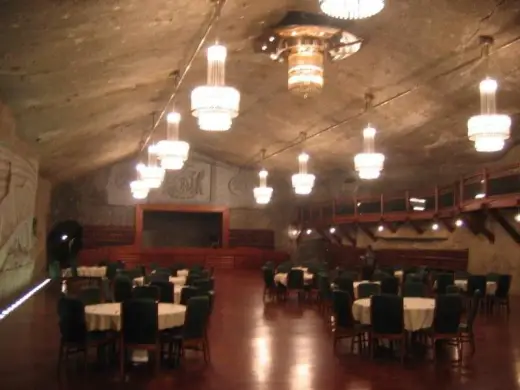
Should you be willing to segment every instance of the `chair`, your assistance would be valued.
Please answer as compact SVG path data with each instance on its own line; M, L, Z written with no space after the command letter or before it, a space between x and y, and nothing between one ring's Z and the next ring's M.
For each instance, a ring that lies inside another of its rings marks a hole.
M486 311L489 311L491 307L491 300L487 293L487 280L485 275L471 275L468 279L467 285L466 296L467 298L471 299L474 295L477 290L482 294L482 298L480 301L480 307Z
M385 339L393 341L399 341L401 345L401 363L404 363L405 350L406 344L406 334L404 326L404 315L403 298L396 295L373 295L371 299L371 329L370 333L371 337L371 356L374 357L375 347L374 340Z
M471 348L471 354L473 355L476 349L475 344L475 340L473 330L473 325L477 315L480 301L481 297L481 292L476 290L471 302L470 309L466 323L461 323L459 326L459 336L461 356L462 356L463 344L465 343L469 343Z
M304 282L304 271L295 269L291 269L288 273L287 278L287 287L286 294L290 294L292 292L297 292L299 300L304 292L305 285Z
M121 318L122 324L121 333L120 368L121 378L124 378L125 369L126 353L127 349L135 349L151 351L155 351L155 369L159 369L161 350L158 325L158 303L149 299L128 299L121 303Z
M351 346L351 352L354 352L354 348L355 344L358 344L360 352L364 342L364 334L368 331L368 327L357 323L355 321L352 314L352 299L350 295L347 291L337 290L332 291L332 297L334 318L333 341L333 348L335 352L337 348L337 344L340 339L348 338L352 339Z
M119 265L113 262L111 262L107 264L106 273L106 277L110 280L114 280L117 274L118 266Z
M425 297L426 295L426 286L421 282L407 282L403 284L402 289L402 296L405 297Z
M490 297L491 301L491 311L497 305L499 309L504 306L506 309L507 316L511 315L510 314L510 310L509 293L512 278L511 275L500 275L497 282L497 287L496 291L494 295Z
M342 278L350 279L353 281L354 281L358 280L359 276L357 272L355 271L342 271L339 275L339 277L344 277Z
M361 280L371 280L372 275L373 271L373 267L371 266L363 266L361 269Z
M399 281L396 277L392 276L387 276L387 277L381 280L381 293L384 294L391 294L398 295L399 291Z
M101 290L99 287L88 287L84 288L79 291L78 298L81 300L84 305L92 305L101 303L102 299L102 295Z
M426 336L431 340L431 344L434 361L435 359L435 342L438 340L448 340L456 347L459 353L459 358L461 355L460 338L460 334L459 330L462 311L463 310L462 297L458 294L441 294L436 297L433 323L431 328L426 331Z
M455 271L454 275L454 279L457 280L468 280L468 278L472 275L466 271Z
M180 304L183 305L187 305L188 301L193 297L195 297L199 295L199 291L196 287L190 286L184 286L184 287L181 291Z
M129 278L125 277L115 277L113 285L113 298L115 302L122 302L126 299L130 299L132 296L132 282Z
M67 297L61 297L58 303L59 325L61 335L59 349L58 365L57 370L59 375L62 362L68 359L69 356L75 353L84 353L84 367L86 370L88 363L88 348L94 347L99 348L116 342L113 334L108 332L88 332L85 320L85 306L81 300Z
M288 262L284 262L279 265L276 271L276 273L288 273L292 268L292 263Z
M263 300L264 298L264 301L267 296L269 298L276 297L277 293L277 287L274 278L274 268L264 267L262 269L264 284Z
M411 273L407 274L405 279L405 283L423 283L422 277L419 274L415 273Z
M488 273L486 276L486 280L489 281L494 282L498 282L500 275L501 274L495 273Z
M332 298L332 292L331 287L330 280L326 273L319 273L318 276L318 308L322 314L328 315L330 313Z
M170 275L169 273L161 272L156 272L154 273L149 275L149 277L147 278L150 282L169 282Z
M380 294L381 290L381 286L379 284L375 283L360 283L357 287L357 298L359 299L368 298L374 295L376 295Z
M351 300L355 299L354 287L353 282L354 284L353 279L348 278L343 274L342 276L337 279L336 284L337 289L344 291L350 294Z
M373 272L371 279L373 281L377 281L381 282L384 279L388 277L389 275L379 269Z
M148 299L152 300L156 302L159 302L160 298L160 291L158 287L156 286L151 285L147 286L144 286L134 287L132 291L132 298L135 299Z
M170 282L157 281L150 283L150 286L155 287L159 290L159 300L160 302L169 303L174 303L174 284Z
M187 305L185 321L180 334L175 335L172 341L175 342L179 345L179 350L178 359L184 355L184 351L188 349L198 350L203 352L204 359L205 363L210 361L210 356L209 345L207 335L207 327L210 310L210 303L208 297L199 296L197 297L190 298Z
M189 268L189 273L200 273L204 268L203 266L199 264L195 264Z
M460 294L461 292L460 288L458 286L454 285L450 285L446 286L446 294Z
M446 294L446 287L450 285L454 285L454 275L450 273L442 273L437 275L436 280L436 290L437 294Z
M185 283L186 285L195 286L196 281L202 278L201 277L199 274L195 273L192 273L191 270L187 277Z

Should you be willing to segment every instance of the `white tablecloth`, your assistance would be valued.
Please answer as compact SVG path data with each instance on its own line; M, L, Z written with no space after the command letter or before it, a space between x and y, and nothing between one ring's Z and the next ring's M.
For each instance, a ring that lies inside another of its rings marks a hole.
M189 269L183 269L181 270L177 270L177 276L180 277L187 277L189 274Z
M497 283L493 281L487 281L486 286L486 294L493 295L495 294L497 287ZM467 291L468 285L468 281L463 279L456 279L454 282L457 287L464 291Z
M279 283L286 286L287 285L287 281L288 273L277 273L274 278L275 282ZM304 283L308 284L312 282L313 276L313 274L305 272L304 273Z
M361 284L372 283L381 284L381 282L379 281L374 281L365 280L361 281L357 281L353 282L354 295L355 295L354 299L358 299L358 286Z
M81 277L97 277L101 278L106 276L106 268L105 266L99 267L95 266L89 267L84 266L80 267L77 267L77 275ZM67 268L67 269L62 270L62 277L66 278L71 277L72 277L72 272L71 268Z
M85 307L85 314L88 331L99 331L114 330L119 331L121 328L121 303L103 303L105 304L89 305ZM184 323L186 310L186 306L177 304L159 303L158 310L159 329L161 330L173 327L182 326Z
M404 325L406 330L411 331L415 331L431 327L434 316L435 300L428 298L420 298L404 297ZM352 308L354 318L363 324L371 325L371 317L370 308L371 298L365 298L354 301Z
M181 286L185 285L186 279L187 278L183 276L171 277L173 276L169 277L169 282L174 284L176 286ZM134 284L138 286L142 286L144 283L144 277L138 277L133 280Z

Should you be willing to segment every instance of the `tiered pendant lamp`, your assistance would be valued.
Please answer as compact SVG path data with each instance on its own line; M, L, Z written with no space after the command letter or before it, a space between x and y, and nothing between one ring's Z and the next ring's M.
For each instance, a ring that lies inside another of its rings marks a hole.
M190 145L186 142L179 140L179 124L182 116L176 112L170 112L167 116L167 132L166 139L158 142L155 148L156 153L163 169L170 170L179 170L183 168L184 163L187 159L189 154Z
M140 175L142 180L146 184L149 189L156 189L160 187L164 179L165 172L163 168L157 165L156 145L153 144L148 147L148 164L146 165L142 163L138 164L136 168Z
M382 11L385 5L385 0L319 0L319 5L323 13L334 18L345 19L362 19L370 17Z
M503 149L506 141L510 136L511 118L507 115L497 114L496 103L496 94L498 87L497 81L487 76L480 84L479 88L480 90L481 114L471 117L468 122L468 138L474 142L475 148L478 152L495 152ZM483 55L487 64L486 63L489 72L489 54L490 46L493 42L492 37L481 37L483 48Z
M197 117L200 130L219 132L224 131L228 131L231 127L233 119L238 116L240 99L240 94L237 89L225 85L225 65L227 54L227 48L217 43L207 49L208 70L207 73L207 85L197 87L192 91L191 98L191 107L193 116Z
M148 196L149 190L149 188L145 181L142 178L139 169L137 169L137 179L131 182L130 183L130 187L133 198L136 199L140 200L144 199Z
M296 194L301 195L307 195L311 193L314 185L315 179L315 175L309 174L307 166L309 157L306 153L302 153L298 156L299 168L299 173L292 175L292 185Z
M267 180L268 174L267 170L263 169L259 173L259 186L253 189L253 193L256 203L264 205L269 203L271 199L273 192L273 187L267 187ZM262 150L262 160L266 159L265 158L265 149Z

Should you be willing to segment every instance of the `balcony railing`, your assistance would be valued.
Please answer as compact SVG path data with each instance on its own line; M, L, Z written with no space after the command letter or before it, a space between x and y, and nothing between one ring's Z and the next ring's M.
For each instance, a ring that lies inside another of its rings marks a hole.
M461 213L477 210L485 207L490 208L501 208L514 207L520 205L520 163L509 166L492 169L485 169L478 173L463 177L457 182L452 185L443 187L435 186L429 191L405 191L399 194L382 194L378 196L362 196L351 199L336 199L328 202L314 203L302 206L298 210L297 220L303 224L327 224L355 222L399 221L409 219L425 219L453 217Z

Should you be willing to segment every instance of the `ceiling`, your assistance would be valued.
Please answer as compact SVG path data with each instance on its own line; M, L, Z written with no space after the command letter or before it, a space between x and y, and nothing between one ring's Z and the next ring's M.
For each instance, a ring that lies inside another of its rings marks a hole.
M200 131L189 112L189 95L194 86L205 83L206 61L201 51L175 99L177 109L182 112L181 137L190 142L194 150L227 163L242 165L256 162L263 147L269 156L296 139L303 130L309 135L333 127L297 146L274 156L265 162L268 169L288 171L297 169L296 157L303 147L311 155L310 170L353 178L353 156L361 149L361 131L368 120L378 128L377 148L386 154L387 162L381 183L398 187L434 180L446 181L475 170L479 165L518 158L507 152L489 155L477 154L466 136L466 120L479 110L478 83L484 75L483 65L460 66L480 54L478 35L489 34L495 37L497 48L520 37L520 2L513 0L389 0L383 12L367 20L346 23L345 28L363 39L365 43L359 52L343 61L325 64L325 89L318 97L305 100L287 92L287 67L253 51L253 41L265 27L276 23L290 9L318 12L317 0L285 1L274 0L252 1L227 0L218 26L220 39L228 45L227 82L241 91L241 111L230 132L214 134ZM173 89L173 71L180 69L197 43L212 8L206 0L91 1L53 0L0 0L0 35L9 38L0 40L0 99L10 107L16 117L18 133L40 150L42 173L55 181L71 179L135 153L143 136L152 124L152 113L161 111ZM520 41L516 41L492 55L491 67L500 81L499 110L513 115L513 138L508 145L509 150L520 140L520 79ZM374 92L374 104L398 96L387 104L353 120L347 120L364 110L364 93Z

